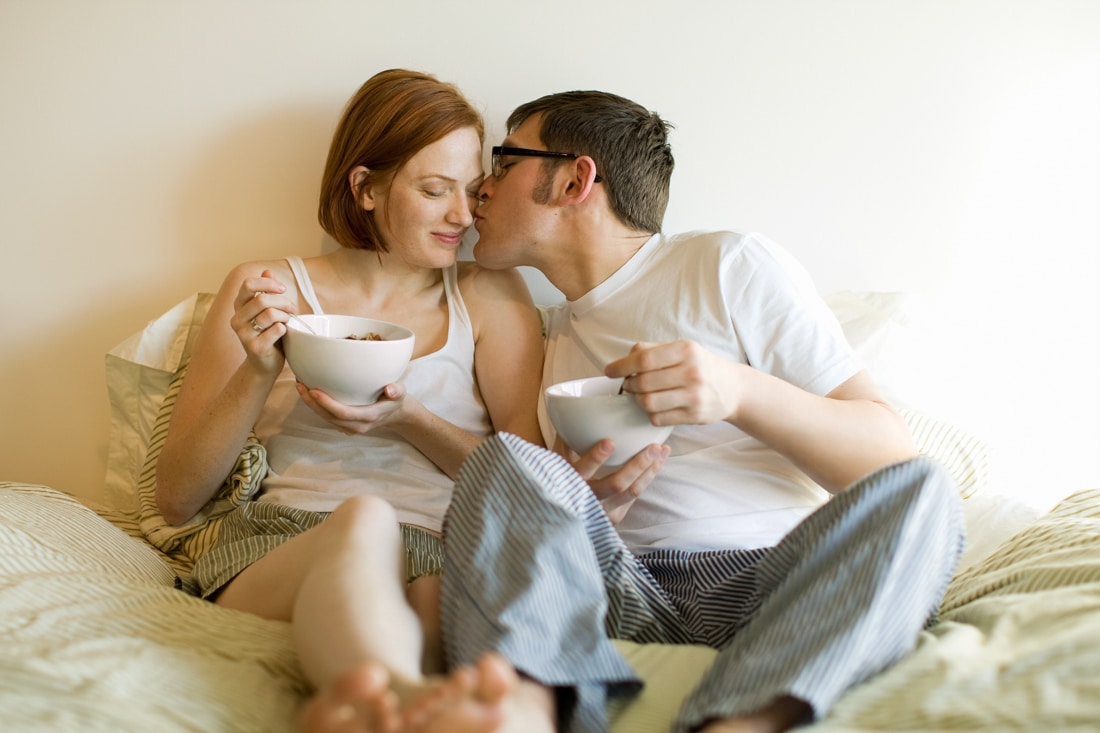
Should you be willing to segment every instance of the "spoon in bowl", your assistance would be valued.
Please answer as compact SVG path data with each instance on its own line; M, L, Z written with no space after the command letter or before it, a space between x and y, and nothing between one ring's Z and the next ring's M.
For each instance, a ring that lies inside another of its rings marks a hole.
M306 331L316 336L320 336L320 334L309 325L306 321L295 314L287 314L292 318L296 320ZM258 291L253 293L252 298L255 298L266 293L263 291ZM255 325L254 320L252 325Z
M303 319L295 314L287 314L298 323L307 331L312 334L316 336L320 336L320 334L311 327L308 322Z

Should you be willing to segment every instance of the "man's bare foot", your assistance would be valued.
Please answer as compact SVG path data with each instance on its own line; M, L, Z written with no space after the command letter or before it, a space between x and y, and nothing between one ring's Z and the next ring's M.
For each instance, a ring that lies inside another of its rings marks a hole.
M785 696L776 700L768 706L750 715L713 721L698 729L702 733L781 733L806 720L812 711L809 705L796 698Z
M486 733L499 730L503 721L505 700L517 686L518 679L512 667L498 654L487 654L474 667L460 668L447 677L429 679L422 685L393 685L386 671L378 665L368 664L345 673L330 690L320 692L305 704L300 721L300 730L310 733Z
M464 667L456 670L445 680L401 710L402 732L417 733L480 733L498 730L503 722L505 701L518 684L518 677L509 663L498 654L492 653L482 657L474 667Z

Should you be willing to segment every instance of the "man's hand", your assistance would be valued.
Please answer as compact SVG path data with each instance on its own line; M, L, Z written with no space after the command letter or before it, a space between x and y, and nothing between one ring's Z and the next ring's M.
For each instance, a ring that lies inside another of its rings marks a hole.
M681 340L659 344L636 343L627 355L606 365L605 374L614 378L625 377L624 391L635 394L638 403L648 412L654 425L705 424L733 418L739 402L739 383L737 370L745 367L731 362L707 350L695 341Z
M595 496L599 500L612 524L618 524L636 500L649 485L663 466L672 448L665 445L650 445L611 473L595 478L597 474L614 450L614 443L609 439L601 440L584 455L579 456L568 448L558 436L554 449L569 460L580 475L587 481Z

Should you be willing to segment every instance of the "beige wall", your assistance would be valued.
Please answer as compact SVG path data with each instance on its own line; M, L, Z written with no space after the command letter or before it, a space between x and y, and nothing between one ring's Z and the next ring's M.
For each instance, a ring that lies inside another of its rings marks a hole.
M284 1L4 0L0 4L0 230L5 288L0 293L0 479L39 482L91 496L102 486L108 420L103 378L103 353L192 291L216 289L224 272L241 259L319 251L323 241L314 220L315 190L331 127L348 95L371 73L394 65L428 70L457 83L484 108L495 140L508 110L529 97L570 88L605 88L637 99L674 121L678 165L667 229L729 227L760 229L804 261L823 291L870 289L912 291L927 305L920 327L936 337L914 389L921 405L982 434L996 446L1002 486L1039 500L1100 482L1098 388L1100 289L1100 4L1085 0L746 2L594 2L569 4L329 1L312 3Z

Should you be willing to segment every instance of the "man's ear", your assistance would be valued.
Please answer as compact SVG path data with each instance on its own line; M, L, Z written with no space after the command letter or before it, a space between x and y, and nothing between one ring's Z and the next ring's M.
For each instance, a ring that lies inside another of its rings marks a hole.
M370 170L364 166L357 166L348 173L348 184L359 205L366 211L373 211L376 205L373 187L368 184Z
M571 161L568 167L569 175L562 191L562 203L567 205L581 203L587 199L596 183L598 175L594 160L590 156L582 155Z

